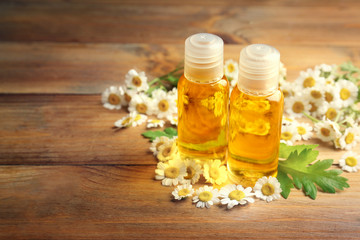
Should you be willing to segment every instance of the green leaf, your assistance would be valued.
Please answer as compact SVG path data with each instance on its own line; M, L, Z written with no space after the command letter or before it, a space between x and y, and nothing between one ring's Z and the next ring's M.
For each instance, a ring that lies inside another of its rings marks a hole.
M319 146L317 145L308 145L302 144L304 145L289 146L283 143L280 143L279 156L279 158L287 159L293 151L301 152L305 149L310 149L312 150ZM318 154L318 151L314 151L317 152Z
M318 145L306 145L288 146L285 144L280 144L280 156L287 159L284 161L279 161L278 174L278 179L281 185L282 191L282 195L284 198L288 198L291 188L295 187L304 191L305 195L313 199L316 199L318 186L322 191L329 193L335 193L335 188L342 190L349 187L346 178L339 176L343 171L336 169L326 170L332 166L333 161L332 159L320 160L316 161L319 152L313 149Z
M351 74L355 73L360 72L360 69L353 65L351 61L347 61L349 62L346 62L340 65L340 69L343 71L346 71L350 73Z
M164 129L164 131L165 133L174 137L174 136L178 136L176 135L178 134L176 129L171 127Z
M151 142L152 141L154 140L158 137L164 136L170 138L174 138L172 137L177 136L177 130L174 128L171 127L167 128L163 131L158 131L160 130L154 131L147 131L141 134L146 138L149 138Z

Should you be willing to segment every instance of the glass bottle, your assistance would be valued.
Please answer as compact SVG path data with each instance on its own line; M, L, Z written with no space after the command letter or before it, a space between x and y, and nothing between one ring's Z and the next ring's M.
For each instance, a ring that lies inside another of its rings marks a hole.
M228 145L229 155L227 163L230 179L234 182L246 186L253 186L258 179L264 176L271 176L276 177L277 173L279 149L283 108L283 95L278 85L278 79L280 59L280 54L276 49L270 46L262 44L253 44L243 49L240 54L239 67L239 77L237 86L233 90L230 98L229 127L229 143Z
M219 159L225 162L227 151L228 102L229 94L229 83L224 74L223 63L223 40L219 37L215 35L206 33L200 33L188 37L185 42L185 51L184 74L180 79L178 83L178 145L180 154L182 158L194 158L203 160L214 159Z

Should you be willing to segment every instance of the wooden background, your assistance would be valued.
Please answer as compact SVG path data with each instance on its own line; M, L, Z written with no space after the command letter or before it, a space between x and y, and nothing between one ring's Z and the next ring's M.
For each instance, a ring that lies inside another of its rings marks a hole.
M360 67L360 1L293 1L289 0L269 1L210 1L204 0L158 1L102 1L22 0L12 1L2 0L0 6L0 239L170 239L177 238L200 239L302 239L307 238L360 239L360 173L344 173L351 187L336 194L319 193L315 201L308 198L299 190L293 190L288 200L283 199L268 204L262 201L243 207L236 207L231 212L216 206L208 210L195 208L190 199L179 202L170 201L172 188L164 187L154 179L156 160L149 151L150 143L139 135L146 129L144 125L119 131L112 129L113 123L126 114L126 110L112 111L103 108L100 102L100 94L108 85L122 85L126 71L134 67L145 71L150 78L169 71L183 59L183 43L187 36L199 32L208 32L220 35L225 41L225 59L237 59L243 46L254 43L266 43L278 48L288 71L288 78L293 81L300 71L320 63L337 64L350 60ZM335 158L335 164L344 151L335 151L328 145L313 140L309 143L319 143L320 159ZM360 144L354 149L360 153Z

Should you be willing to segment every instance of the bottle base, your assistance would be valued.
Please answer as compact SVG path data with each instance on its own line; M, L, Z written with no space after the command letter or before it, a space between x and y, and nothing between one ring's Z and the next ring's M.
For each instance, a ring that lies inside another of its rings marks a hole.
M231 163L230 166L228 161L228 177L232 182L236 184L240 184L244 187L254 187L254 186L258 179L265 176L268 177L270 176L275 177L277 176L277 167L275 168L267 169L261 164L253 164L251 165L256 165L258 166L253 166L253 168L246 169L240 168L235 168L231 166ZM262 169L261 171L254 170L259 168L263 168Z

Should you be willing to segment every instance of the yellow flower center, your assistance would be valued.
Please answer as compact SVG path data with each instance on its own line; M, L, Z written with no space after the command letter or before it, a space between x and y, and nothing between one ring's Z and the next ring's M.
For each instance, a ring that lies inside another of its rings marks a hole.
M285 141L290 140L291 140L293 136L293 134L289 132L284 132L282 133L281 134L281 139L283 140L287 140Z
M190 166L188 167L187 168L187 176L183 177L186 179L192 179L196 172L194 168Z
M165 147L162 152L162 155L165 157L167 157L171 155L171 153L172 147L170 146L166 147Z
M158 142L155 147L156 147L156 150L159 150L159 147L165 143L161 141L162 142Z
M332 102L334 98L333 94L329 93L330 92L325 92L325 100L328 102Z
M199 200L203 202L207 202L211 200L213 196L214 195L210 192L208 191L204 191L200 193L199 196Z
M116 94L111 93L108 97L108 102L113 105L118 105L121 101L120 97Z
M348 133L346 137L345 136L345 140L346 144L351 144L354 140L354 134L352 133Z
M212 167L214 168L210 168L209 172L210 178L215 179L215 180L219 178L220 177L220 173L218 168Z
M131 100L132 99L131 96L126 93L124 95L126 102L128 102L128 104Z
M312 87L315 85L315 79L313 77L309 77L305 79L303 83L303 87L305 88Z
M132 78L132 82L134 86L139 87L142 85L142 82L139 76L135 76Z
M318 108L315 103L311 102L310 103L311 107L310 112L314 112L317 111Z
M340 138L336 138L335 143L336 146L339 147L340 147Z
M231 73L235 70L235 66L232 64L228 64L227 68L230 73Z
M167 100L161 100L160 102L159 100L158 106L159 110L163 112L166 112L169 108L169 104Z
M337 111L333 108L329 108L326 113L325 115L328 119L332 120L336 118L337 114Z
M261 191L265 196L269 196L273 194L274 194L275 190L275 188L272 184L268 183L266 183L262 186Z
M346 164L351 167L353 167L357 165L357 159L354 157L347 157L345 160Z
M316 99L318 99L322 97L322 96L321 92L316 90L312 90L311 92L311 96Z
M327 137L330 136L330 130L326 128L321 128L320 131L322 135Z
M185 189L181 189L178 193L179 196L183 197L187 196L190 192L186 187Z
M343 100L347 100L351 95L350 91L348 89L344 88L342 90L341 88L340 94L340 98Z
M283 90L283 93L284 97L288 97L290 95L289 91L285 90Z
M239 201L245 197L245 193L243 191L239 190L235 190L231 192L230 192L229 197L232 201L233 200Z
M302 113L304 111L304 107L303 103L299 102L295 102L292 107L293 112L296 113Z
M128 117L124 119L121 124L124 126L128 125L131 121L131 117Z
M136 110L138 113L145 114L147 110L147 105L143 103L138 104L136 106Z
M297 128L297 132L301 135L303 135L307 132L305 128L301 126L298 126Z
M164 174L166 178L177 178L179 175L179 169L176 167L169 167L165 169Z

